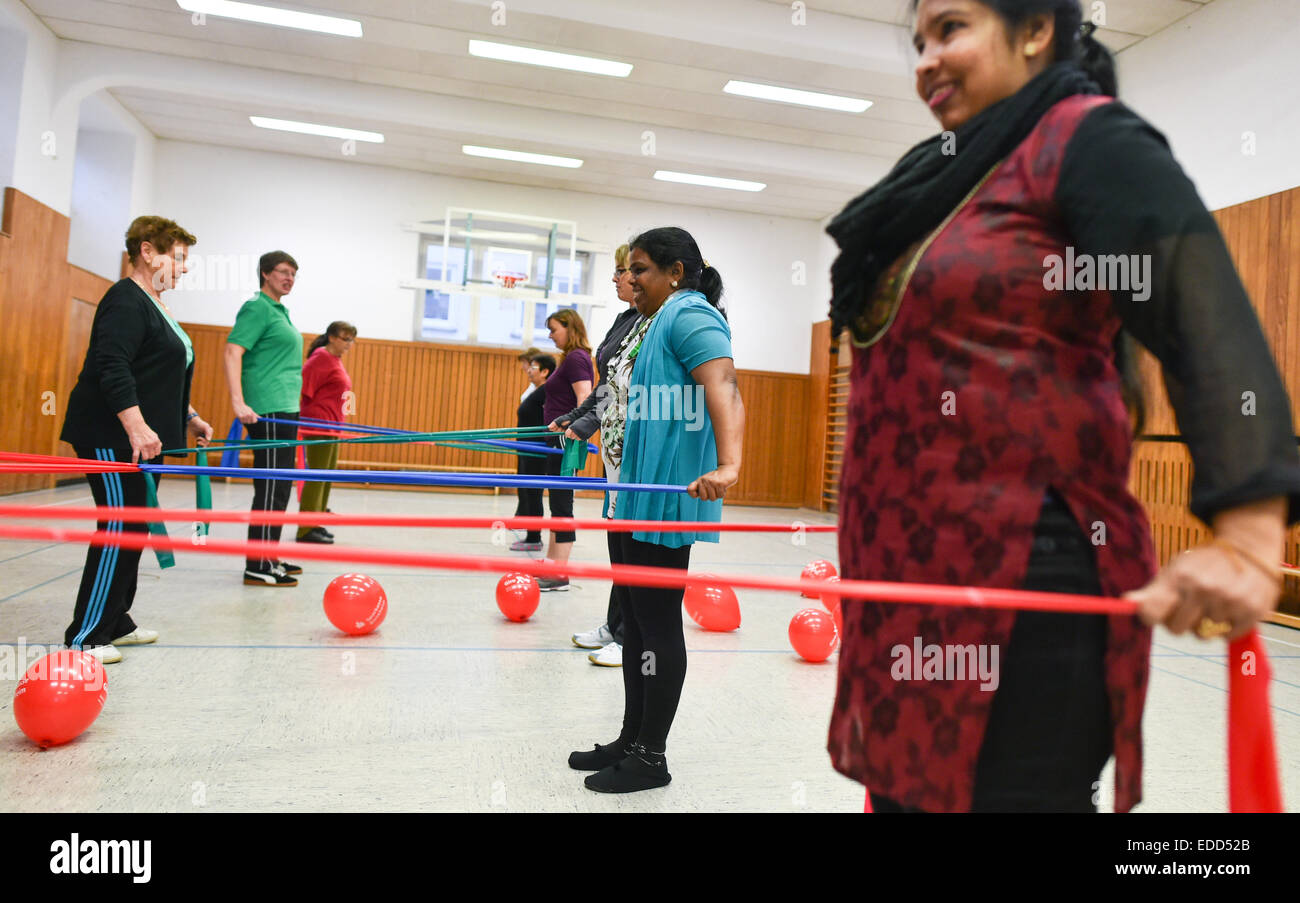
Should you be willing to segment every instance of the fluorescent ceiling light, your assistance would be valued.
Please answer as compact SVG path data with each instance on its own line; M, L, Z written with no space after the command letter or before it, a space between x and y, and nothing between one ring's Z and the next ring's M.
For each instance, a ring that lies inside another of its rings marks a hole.
M655 172L654 178L663 181L677 182L704 186L754 192L761 191L767 187L765 183L721 178L661 170Z
M469 53L475 56L505 61L618 77L627 77L633 69L633 65L597 58L587 57L478 40L469 40Z
M385 139L383 134L379 133L302 122L292 121L256 116L249 116L253 125L263 128L342 139L346 140L351 139L376 143L384 143Z
M732 80L724 88L725 93L760 99L815 107L845 112L860 113L871 107L873 102L856 98L799 90L769 85Z
M362 37L362 27L360 21L228 0L176 0L181 9L191 12L278 26L314 31L349 37Z
M478 146L464 145L461 150L468 155L528 163L573 168L581 167L584 161L580 159L522 152Z

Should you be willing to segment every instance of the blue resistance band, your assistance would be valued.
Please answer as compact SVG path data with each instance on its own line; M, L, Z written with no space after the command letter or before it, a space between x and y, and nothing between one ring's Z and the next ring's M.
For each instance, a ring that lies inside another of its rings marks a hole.
M259 422L295 426L311 430L333 430L382 435L402 436L413 434L409 431L352 424L345 424L307 418L295 420L264 417L259 417Z
M296 426L308 429L334 429L382 435L404 436L417 434L411 431L342 424L310 418L297 420L269 418L259 418L259 422ZM563 451L552 446L515 440L492 439L467 437L446 440L493 446L508 450L522 450L544 454L563 455ZM599 448L593 443L588 443L588 451L592 454L599 453ZM433 442L442 440L428 439Z
M140 464L140 471L150 473L298 481L342 483L359 483L471 487L536 488L604 491L684 493L688 487L662 484L612 483L598 477L565 477L549 476L533 477L510 475L388 471L203 467L191 465L162 465Z

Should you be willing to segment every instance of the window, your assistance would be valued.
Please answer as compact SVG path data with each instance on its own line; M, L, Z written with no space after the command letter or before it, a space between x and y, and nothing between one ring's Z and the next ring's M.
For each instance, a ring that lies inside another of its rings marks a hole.
M447 293L425 290L424 295L424 312L421 338L445 341L466 341L469 333L472 298L468 295ZM459 282L464 269L464 252L448 254L452 259L448 266L443 260L444 245L430 243L425 247L424 262L424 277L433 280Z
M579 293L584 282L583 277L587 255L577 255L571 269L568 258L557 258L555 262L555 282L551 287L552 291L571 293ZM547 263L546 257L540 257L536 262L536 272L535 281L537 285L542 286L546 285Z
M571 303L562 303L548 304L539 302L535 306L535 317L533 338L531 343L544 350L556 349L556 347L549 337L549 328L546 324L549 317L556 311L560 309L570 309L577 310L578 306ZM583 316L584 324L587 320L587 316ZM582 316L584 312L580 311L578 315Z
M560 300L569 294L583 294L590 268L590 252L575 252L572 262L567 256L556 258L550 299L543 297L547 274L546 242L516 241L512 235L498 231L487 240L471 242L467 251L463 238L445 247L440 235L422 235L420 248L421 276L427 280L466 286L470 291L424 289L421 293L423 309L417 324L417 340L517 347L530 345L552 349L545 320L559 308L576 309L586 322L590 316L591 304ZM493 295L494 276L507 273L524 277L517 294Z

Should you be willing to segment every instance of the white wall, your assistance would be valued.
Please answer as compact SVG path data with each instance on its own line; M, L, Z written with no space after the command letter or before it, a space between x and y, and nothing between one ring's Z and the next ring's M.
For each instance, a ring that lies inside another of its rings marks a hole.
M73 187L68 256L69 262L113 281L120 277L121 255L124 248L123 236L130 220L131 184L135 144L133 137L117 132L79 129Z
M60 41L18 0L0 0L0 11L12 26L22 30L26 37L26 55L23 68L13 164L12 185L30 196L65 215L70 214L77 125L77 109L64 108L56 112L54 108L58 97L58 62Z
M104 89L84 97L79 114L79 131L106 132L129 139L132 152L124 167L120 167L118 172L128 200L123 213L128 221L139 215L156 213L153 209L152 173L156 138L141 122ZM124 231L127 223L123 221L120 231Z
M94 161L77 161L78 131L105 132L128 136L133 142L133 154L123 167L120 160L113 165L124 186L114 186L114 192L124 190L129 198L126 209L115 213L128 219L114 226L114 232L123 233L131 218L151 208L154 135L104 90L86 96L90 89L69 76L66 57L69 47L79 46L61 41L19 0L0 0L0 186L10 185L63 214L73 216L73 191L79 170L102 168L106 152L102 147L91 151ZM118 266L112 266L110 275L117 276ZM78 209L85 213L84 197ZM104 211L89 211L102 218Z
M1120 90L1122 99L1166 134L1175 154L1197 186L1209 209L1218 209L1300 186L1300 50L1300 3L1295 0L1215 0L1201 10L1119 55ZM1256 135L1257 154L1243 154L1244 133Z
M446 206L463 206L577 220L580 238L615 247L643 228L675 224L693 233L704 255L723 277L738 367L797 373L808 372L811 322L825 315L825 290L814 268L819 252L820 228L816 222L651 203L448 177L360 164L161 140L156 147L155 207L196 235L199 266L215 266L242 257L248 261L247 284L219 289L173 292L167 301L180 320L230 325L241 303L256 291L256 258L265 251L283 248L301 264L298 282L287 302L296 325L305 332L319 332L334 318L356 323L362 337L405 340L413 338L416 292L397 287L400 281L417 277L418 235L401 230L402 223L442 217ZM594 260L595 292L609 297L610 306L596 310L588 327L594 338L602 336L622 306L601 276L612 271L612 255ZM806 285L792 285L795 261L807 263Z
M0 187L12 184L14 167L18 124L20 115L22 78L26 57L26 35L20 30L6 25L7 21L0 10Z
M152 208L152 186L155 137L105 90L85 97L81 104L73 178L68 261L111 280L119 279L125 232L129 224L137 215L156 213Z

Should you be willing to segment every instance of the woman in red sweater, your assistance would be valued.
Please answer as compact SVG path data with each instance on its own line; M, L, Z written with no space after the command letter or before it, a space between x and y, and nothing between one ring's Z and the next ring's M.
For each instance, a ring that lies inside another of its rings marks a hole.
M1217 225L1159 133L1115 98L1113 59L1082 22L1079 0L921 0L913 3L917 91L945 131L911 150L881 183L851 203L827 228L842 250L832 269L832 325L849 331L854 351L839 512L841 569L846 578L1124 596L1137 603L1135 616L1101 616L845 601L843 642L828 746L835 769L869 786L875 811L1094 811L1102 766L1115 756L1115 810L1126 811L1141 800L1142 720L1153 624L1177 633L1241 636L1277 603L1285 528L1300 519L1300 468L1286 389ZM1128 335L1154 353L1195 466L1190 508L1217 537L1158 568L1146 511L1127 489L1133 432L1125 401L1139 399ZM979 672L924 668L908 657L917 647L979 656ZM1243 417L1246 389L1254 407Z
M353 346L357 332L356 327L346 321L333 321L325 332L313 341L304 365L300 406L300 417L337 422L343 422L345 397L351 392L352 382L342 363L341 357ZM299 507L302 512L320 512L326 510L331 486L330 482L306 482L303 488ZM331 443L305 446L308 469L333 469L338 465L339 445ZM298 528L297 541L328 544L334 541L333 535L322 526L303 523Z

